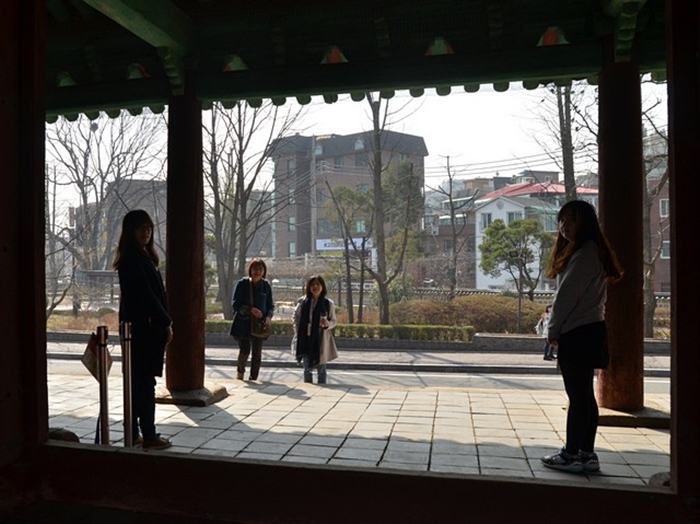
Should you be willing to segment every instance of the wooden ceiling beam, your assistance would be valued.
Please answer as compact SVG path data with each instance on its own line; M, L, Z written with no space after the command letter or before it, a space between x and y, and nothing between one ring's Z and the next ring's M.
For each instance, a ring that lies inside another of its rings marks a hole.
M420 58L409 62L390 59L368 62L351 62L333 65L291 66L267 69L209 73L197 72L196 95L203 103L225 100L261 100L266 98L307 100L313 95L361 94L366 91L395 90L410 90L419 94L426 88L462 86L469 92L477 91L480 85L498 83L499 90L516 81L529 89L545 82L563 82L573 79L595 79L599 72L602 42L520 50L501 50L483 54L464 55L460 54ZM169 102L172 80L149 78L101 85L81 85L49 89L47 96L47 116L52 117L83 112L112 111L133 107L161 107ZM640 71L662 73L665 69L665 48L662 42L644 40L637 43Z
M312 95L374 91L385 89L413 89L472 84L553 80L559 78L582 78L598 75L603 44L584 44L515 51L500 51L471 56L459 55L447 55L424 58L408 63L392 60L386 60L363 64L351 62L330 67L318 66L289 67L282 71L273 69L240 71L215 75L199 73L197 95L203 100L266 98L274 96L289 96Z
M184 82L184 70L183 63L184 57L195 56L194 41L192 23L188 16L176 7L168 0L82 0L87 4L91 6L135 35L157 49L167 76L171 83L171 92L176 95L182 94Z
M192 23L185 13L180 10L167 0L82 0L86 3L155 48L166 48L181 56L186 56L193 52L193 34Z
M64 115L104 111L109 112L117 112L123 109L135 107L158 107L168 103L170 94L170 86L167 80L146 79L142 80L125 80L121 82L103 84L100 89L96 89L94 85L64 87L51 90L47 93L46 104L46 113L48 118Z

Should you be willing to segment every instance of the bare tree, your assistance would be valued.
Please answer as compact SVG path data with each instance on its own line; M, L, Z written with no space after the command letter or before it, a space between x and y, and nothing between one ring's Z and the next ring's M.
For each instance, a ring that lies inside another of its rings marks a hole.
M469 235L465 234L468 230L468 217L473 213L474 203L478 195L478 191L468 197L459 197L455 185L455 174L451 169L449 156L447 159L446 169L447 175L446 186L442 185L436 188L428 188L443 196L446 201L452 249L449 255L447 272L449 280L449 299L452 300L456 295L458 268L460 255L469 241Z
M354 322L353 286L353 274L359 272L359 292L358 323L362 323L362 317L364 290L364 266L361 261L365 258L367 245L373 231L372 208L371 196L367 193L341 186L333 189L326 179L326 184L331 198L329 204L337 215L343 242L344 264L346 287L346 302L350 324ZM359 250L356 249L359 241ZM363 224L359 229L358 224ZM359 263L353 264L353 260Z
M593 147L597 142L597 91L581 82L573 84L569 89L555 86L548 87L548 91L551 95L540 100L538 112L549 130L548 136L558 145L555 149L550 148L544 140L537 141L564 172L567 191L567 200L576 194L570 192L570 182L566 175L576 158L587 159L595 155L597 147ZM663 239L669 226L668 219L660 221L658 231L652 231L651 210L668 183L667 148L667 138L658 127L656 110L663 107L663 102L660 97L643 96L642 118L646 128L652 130L652 134L646 137L644 154L645 168L644 173L646 190L643 197L643 244L645 319L644 323L645 336L653 337L653 323L656 307L656 297L654 287L656 264L661 254L663 242L653 243L654 236ZM648 79L642 78L642 89L651 83Z
M46 270L46 318L48 319L56 308L62 303L73 287L75 270L74 258L67 247L71 245L71 236L72 230L68 228L67 222L62 224L60 219L61 211L58 201L56 178L47 172L45 180L45 248Z
M390 163L382 160L382 137L390 117L399 111L390 112L388 101L382 105L381 99L377 94L366 93L372 120L370 169L373 183L373 203L374 247L376 251L376 266L372 267L362 258L362 262L367 272L376 283L379 296L379 324L388 324L390 299L388 291L389 285L404 269L404 260L409 242L410 232L417 224L410 217L416 217L415 210L419 205L422 210L422 196L418 181L421 179L420 173L415 172L412 165L402 171L404 178L403 183L397 186L405 191L402 206L385 209L385 198L387 194L387 188L383 183L383 177ZM385 228L389 219L395 221L393 231L397 238L393 267L389 270L388 263L387 241ZM358 250L358 246L353 244L353 249Z
M536 111L538 119L547 131L542 137L537 133L533 134L535 140L559 168L563 174L567 201L577 198L576 185L576 159L589 160L597 158L597 122L596 118L597 90L583 81L562 86L551 84L544 89L547 95L541 98Z
M62 117L46 128L46 142L47 160L54 175L54 183L78 202L74 210L73 234L69 240L64 240L65 247L71 251L77 268L84 270L103 270L109 268L120 225L121 214L134 207L148 207L146 203L153 204L154 194L144 191L142 185L131 187L136 175L142 175L149 182L163 176L166 123L163 116L146 113L136 117L122 111L114 120L102 112L96 120L90 120L82 114L74 123ZM164 215L154 218L158 225L165 219ZM160 235L158 227L155 233L157 241Z
M669 182L668 155L668 138L658 127L652 116L653 109L660 104L660 100L650 103L643 113L645 124L653 132L645 137L645 152L644 156L645 170L645 189L643 197L643 251L644 273L644 336L650 338L654 338L654 318L657 306L656 293L654 288L656 269L656 264L662 253L664 242L670 226L670 214L659 220L657 231L652 231L651 211Z
M124 112L112 119L102 112L94 121L82 115L73 122L62 117L46 127L46 178L47 196L45 257L46 261L47 317L71 294L74 314L78 313L84 300L105 300L105 287L110 286L110 298L113 291L113 279L100 285L82 278L83 272L110 269L122 216L127 211L136 207L147 209L155 222L154 238L161 252L165 253L165 187L163 167L167 130L165 117L147 112L137 117Z
M206 202L208 219L205 227L213 235L219 287L219 299L222 303L225 318L232 319L231 298L235 281L245 274L246 259L250 255L263 255L257 247L264 244L264 235L269 235L272 222L285 203L274 201L272 187L272 179L267 177L268 161L275 155L275 148L281 138L290 132L305 110L301 106L284 111L268 101L257 108L251 107L245 102L238 102L230 109L215 103L203 128L208 146L205 150L204 170L209 192Z

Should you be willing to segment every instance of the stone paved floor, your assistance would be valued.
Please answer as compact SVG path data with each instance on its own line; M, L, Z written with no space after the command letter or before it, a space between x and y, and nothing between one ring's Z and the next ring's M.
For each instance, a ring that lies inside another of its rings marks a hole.
M203 407L190 407L162 404L157 406L158 430L173 439L173 448L156 452L219 456L228 459L246 459L420 471L447 472L451 474L504 476L512 478L644 486L655 472L669 472L669 430L625 427L599 427L597 446L602 472L595 474L570 474L550 470L541 465L540 457L559 448L565 433L566 395L555 391L520 391L455 388L404 388L269 382L245 382L222 379L216 382L227 388L230 396L214 405ZM97 382L87 374L51 374L49 378L49 426L65 428L77 434L83 443L93 443L99 407ZM122 416L121 375L113 373L109 384L110 442L116 446L122 446ZM647 395L655 404L669 409L669 395Z

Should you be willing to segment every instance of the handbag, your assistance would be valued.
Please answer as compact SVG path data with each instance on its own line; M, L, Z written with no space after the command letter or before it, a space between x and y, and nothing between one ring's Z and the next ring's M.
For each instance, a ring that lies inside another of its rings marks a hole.
M95 379L99 380L98 344L97 335L93 332L90 336L84 352L81 358L83 365L88 369ZM107 363L107 375L110 371L113 363L113 358L109 352L110 351L105 351Z
M251 337L257 338L265 340L269 337L270 333L269 325L265 322L264 318L262 319L258 319L251 315L250 316L250 333ZM253 290L252 282L249 282L249 291L250 303L252 307L254 303Z
M234 337L235 340L238 340L242 338L248 338L249 334L249 320L248 316L242 315L239 311L235 311L233 316L232 323L229 334Z

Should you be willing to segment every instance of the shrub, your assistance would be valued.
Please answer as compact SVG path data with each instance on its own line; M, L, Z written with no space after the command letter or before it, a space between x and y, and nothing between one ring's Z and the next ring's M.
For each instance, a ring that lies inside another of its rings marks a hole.
M473 295L455 298L451 303L457 310L462 312L461 317L464 323L474 326L477 332L498 333L517 333L517 322L518 300L512 297L488 295ZM520 333L534 334L534 328L545 306L523 298L521 305L521 326Z
M449 326L473 326L477 332L504 333L515 333L517 329L517 317L518 299L510 297L491 295L473 295L469 296L458 297L449 302L443 302L422 300L406 301L391 306L390 314L393 323L405 325ZM522 299L521 333L533 333L536 324L544 308L542 305Z
M413 300L396 303L390 306L390 317L393 324L410 325L440 325L445 326L458 325L462 323L460 318L454 314L453 309L448 302L425 300Z
M207 319L205 323L205 331L209 333L223 333L228 334L231 326L231 320L211 319ZM275 321L273 320L271 324L271 335L293 335L293 327L290 322L280 321Z

